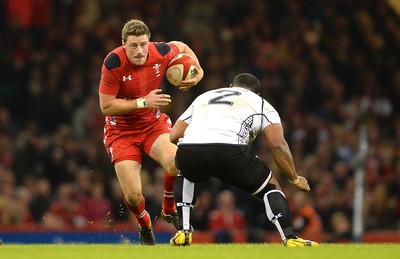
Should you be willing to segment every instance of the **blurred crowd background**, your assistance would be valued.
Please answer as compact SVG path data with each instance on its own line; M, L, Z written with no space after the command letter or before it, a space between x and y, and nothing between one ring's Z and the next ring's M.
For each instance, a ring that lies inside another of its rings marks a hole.
M350 238L354 190L354 173L356 169L360 126L366 129L369 145L364 165L365 177L364 213L366 230L400 230L400 4L394 0L306 0L302 1L284 0L205 0L201 1L157 0L2 0L0 6L0 229L61 229L111 228L121 225L137 228L122 202L123 196L102 143L104 119L98 104L98 86L102 61L107 53L121 44L121 28L128 19L137 18L146 22L152 33L152 41L180 40L188 44L196 53L205 71L205 77L196 87L184 93L165 82L161 87L172 96L173 102L165 111L174 122L188 104L199 94L207 90L228 85L236 73L249 72L259 77L263 85L262 95L280 112L288 142L292 150L299 173L308 179L312 189L310 193L297 192L276 168L262 138L253 143L252 148L270 167L281 182L293 213L294 224L299 234L306 237L316 233L329 233L329 241L346 240ZM244 237L246 241L259 242L274 228L266 219L263 203L236 189L214 180L199 185L199 199L194 209L193 224L197 230L214 230L220 242L234 241ZM154 220L155 230L171 230L157 219L162 198L164 172L152 160L144 158L142 177L148 209Z

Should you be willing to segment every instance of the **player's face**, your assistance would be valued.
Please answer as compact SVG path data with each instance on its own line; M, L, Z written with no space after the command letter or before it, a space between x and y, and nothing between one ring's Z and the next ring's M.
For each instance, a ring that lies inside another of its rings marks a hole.
M123 45L126 51L127 56L130 61L131 62L135 65L140 66L144 64L146 62L148 55L149 40L147 35L136 36L130 35L128 37L126 42L122 42Z

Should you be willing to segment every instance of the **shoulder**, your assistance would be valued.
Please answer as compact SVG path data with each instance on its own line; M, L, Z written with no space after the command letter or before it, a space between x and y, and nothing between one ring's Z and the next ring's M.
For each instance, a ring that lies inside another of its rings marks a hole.
M151 42L149 48L152 52L160 55L164 57L168 55L168 54L174 56L179 53L179 51L178 47L171 43L161 42Z
M264 106L264 108L269 110L270 111L277 111L274 106L265 99L263 98L261 98L263 106Z
M111 70L120 67L126 55L125 56L125 51L123 47L121 46L112 51L108 54L104 61L104 66L109 70Z
M158 52L160 54L163 56L164 56L170 52L171 50L171 48L169 44L164 42L155 42L154 45L155 48Z

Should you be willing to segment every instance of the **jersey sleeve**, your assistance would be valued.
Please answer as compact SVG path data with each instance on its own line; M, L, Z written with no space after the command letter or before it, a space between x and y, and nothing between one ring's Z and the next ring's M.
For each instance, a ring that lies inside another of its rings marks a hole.
M281 124L281 119L279 114L273 106L265 100L263 100L263 112L262 129L263 129L267 126L274 123L278 123Z
M171 50L169 54L171 58L172 58L179 54L180 52L178 48L175 44L170 42L170 43L167 44L170 46Z
M118 73L119 67L110 67L107 62L110 62L110 58L116 59L115 58L116 54L115 53L113 57L113 52L111 55L107 57L102 67L101 73L101 77L100 81L99 90L100 93L110 95L117 96L119 92L120 85Z

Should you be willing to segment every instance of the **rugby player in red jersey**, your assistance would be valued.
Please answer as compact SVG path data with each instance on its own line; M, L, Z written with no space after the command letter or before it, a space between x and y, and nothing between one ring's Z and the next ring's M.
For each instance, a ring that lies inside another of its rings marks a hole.
M151 245L155 243L150 215L145 208L145 199L142 194L141 171L142 151L156 161L166 170L164 198L162 204L161 215L163 219L177 227L179 222L173 197L173 187L177 172L174 161L177 146L170 142L169 135L171 128L170 118L159 110L160 107L168 105L171 101L170 96L161 92L160 85L165 77L167 66L173 57L180 53L188 53L198 64L195 76L191 79L183 81L178 87L185 91L196 85L202 78L204 73L195 54L187 44L178 41L164 42L150 42L151 33L147 25L142 20L132 19L125 24L122 30L122 45L111 51L104 60L102 67L99 89L99 98L101 110L106 116L106 122L104 130L104 144L114 166L117 177L125 197L124 202L134 215L139 226L139 237L142 244Z

